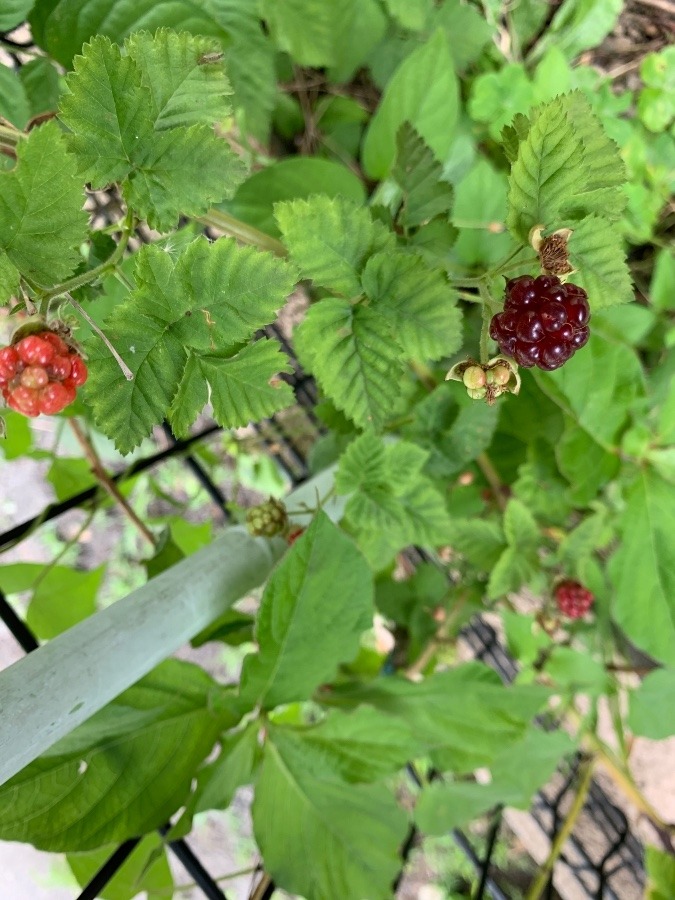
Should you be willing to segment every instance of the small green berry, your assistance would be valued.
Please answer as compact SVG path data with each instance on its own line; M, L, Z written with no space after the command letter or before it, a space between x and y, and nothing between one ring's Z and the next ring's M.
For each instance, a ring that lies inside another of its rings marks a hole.
M472 399L477 400L481 400L486 398L487 392L486 387L482 387L478 388L468 388L467 390L468 396Z
M272 537L282 533L286 530L288 523L287 513L284 504L274 498L270 499L264 503L248 510L246 517L247 528L252 536Z
M484 388L486 381L486 374L482 367L475 365L471 365L463 373L462 378L464 385L469 389L479 389Z

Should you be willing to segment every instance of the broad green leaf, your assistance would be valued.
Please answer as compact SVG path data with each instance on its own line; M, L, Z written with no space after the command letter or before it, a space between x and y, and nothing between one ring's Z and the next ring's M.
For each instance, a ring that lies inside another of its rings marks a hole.
M290 372L291 368L278 343L272 340L261 340L244 348L233 356L201 355L191 354L188 359L181 383L168 414L174 432L178 437L186 434L209 398L216 421L225 427L236 428L268 417L292 404L294 399L291 387L277 376L282 372Z
M102 188L115 181L124 181L123 192L129 205L155 228L166 231L176 224L179 214L200 215L213 203L231 195L244 174L243 166L224 140L217 137L210 124L223 119L231 111L227 99L230 89L222 63L199 63L214 44L207 40L162 29L153 37L143 31L126 40L126 55L104 35L95 36L74 62L74 71L67 79L68 93L61 99L60 116L70 129L69 146L78 158L83 176L94 187Z
M0 839L29 842L40 849L61 852L89 850L140 835L159 827L185 801L196 766L207 756L220 730L233 724L231 713L214 711L214 701L222 689L200 667L170 659L129 689L0 788Z
M458 112L458 89L456 76L446 37L439 28L428 41L410 54L402 63L388 83L380 104L373 117L364 142L362 158L365 171L372 179L383 179L390 171L396 157L396 136L400 126L406 121L411 123L439 159L444 159L452 143Z
M57 500L66 500L82 490L95 484L96 482L91 470L89 462L81 458L55 457L47 474L47 480L53 485Z
M55 112L58 106L60 91L60 80L56 67L45 57L39 57L29 61L20 68L18 73L28 99L31 117L47 112Z
M442 179L443 169L430 148L409 122L404 122L399 129L396 136L397 153L391 176L403 192L403 205L400 215L402 222L408 227L418 226L436 217L448 213L452 205L453 191L452 185Z
M31 114L27 95L17 72L5 66L0 63L0 115L21 130L25 128Z
M330 3L326 3L321 0L262 0L262 14L265 19L278 48L286 52L300 65L322 67L333 63L337 60L334 48L336 31L341 20L350 15L356 0L334 0Z
M675 568L672 563L672 536L675 523L675 486L654 474L648 469L642 469L627 495L627 503L620 520L619 529L623 539L609 562L609 574L614 588L612 613L616 622L639 648L661 662L671 665L675 665Z
M433 7L433 0L384 0L387 9L389 13L404 29L414 31L421 31L425 26Z
M334 709L321 724L298 729L276 727L271 732L271 738L277 746L289 746L297 749L300 754L303 747L308 747L321 756L340 777L346 781L356 783L376 781L399 769L419 752L419 744L405 722L399 721L377 710L363 706L349 713Z
M371 431L367 431L350 443L340 459L340 464L335 476L335 487L338 494L344 494L359 490L362 487L375 486L384 480L385 470L386 447L383 441Z
M18 458L28 454L32 446L32 432L27 418L23 415L9 409L3 409L2 414L5 423L6 435L0 442L0 453L4 459L10 460Z
M603 486L616 476L620 467L620 461L616 455L609 453L599 444L580 426L569 423L562 437L556 447L556 456L561 472L570 483L570 496L575 503L584 506L591 503Z
M36 0L3 0L2 10L0 12L0 31L9 31L22 23L30 11Z
M498 140L504 127L509 125L517 114L526 114L536 101L535 88L522 63L508 63L495 72L488 72L478 76L472 83L468 107L468 112L473 120L487 124L492 139Z
M534 574L534 563L532 557L525 556L519 548L510 545L502 553L491 571L487 587L487 598L493 601L504 595L517 590L530 581Z
M554 772L561 758L574 750L574 744L564 732L548 733L530 728L524 737L496 759L492 767L492 777L489 784L479 784L475 782L435 782L423 788L415 810L415 821L426 834L443 834L469 822L499 803L512 807L527 809L536 790L544 785Z
M40 639L47 640L53 638L95 612L96 606L96 596L105 573L105 567L101 566L90 571L81 571L59 565L46 569L44 565L29 563L18 563L0 567L0 589L7 594L29 591L33 593L26 615L27 623Z
M622 0L565 0L558 9L542 40L536 46L536 57L541 56L551 45L559 48L569 60L573 60L584 50L598 46L614 27L623 6Z
M330 80L337 83L349 83L358 69L367 64L374 49L380 44L387 30L388 20L379 0L355 0L334 24L333 63L330 67L328 73Z
M268 708L296 700L308 699L318 685L333 678L340 663L350 661L357 652L361 633L371 624L373 608L373 591L371 574L364 560L350 539L333 524L323 512L319 512L303 536L294 544L275 571L265 589L256 625L256 637L260 651L245 658L241 680L241 696L250 702Z
M537 377L538 384L602 447L611 452L627 419L629 406L632 400L642 395L644 376L637 356L632 349L623 344L608 340L592 332L590 342L558 371Z
M175 127L209 123L221 123L230 112L229 97L232 91L219 59L213 60L214 43L206 39L199 40L185 32L177 33L164 28L152 35L147 32L137 32L131 35L125 44L128 55L134 60L140 72L142 84L149 91L154 130L161 131Z
M626 263L622 236L615 226L596 216L590 216L576 225L569 241L570 262L580 271L575 276L589 295L589 303L592 309L598 309L620 303L628 303L634 299L632 280Z
M122 453L130 452L167 414L178 395L187 404L184 410L173 408L172 415L181 431L189 425L207 398L207 377L220 413L227 415L228 424L236 417L269 409L273 398L285 402L289 392L268 386L272 356L277 358L278 371L286 369L284 359L277 352L275 343L264 343L220 364L211 358L237 350L254 332L272 320L294 285L294 271L282 260L250 248L239 248L233 239L221 239L213 243L199 238L173 257L159 247L145 247L137 256L135 278L138 286L115 310L105 324L116 341L117 348L134 375L134 381L126 381L106 348L94 337L87 344L90 375L86 395L101 429L113 439ZM236 403L234 411L223 407L228 397ZM206 359L204 373L199 370L202 359Z
M362 286L378 313L388 320L397 339L407 356L419 360L434 360L452 355L460 347L462 336L460 311L455 307L456 295L443 271L429 267L418 255L379 253L369 259L362 276Z
M468 66L478 60L485 46L490 42L495 31L494 26L489 23L482 10L461 0L444 0L436 9L432 18L432 23L443 28L448 38L450 50L456 69L462 73Z
M513 121L502 129L501 137L502 143L502 148L509 162L514 163L518 156L520 142L526 138L529 132L531 123L527 116L519 113L514 116Z
M0 301L8 299L17 288L20 273L43 285L49 286L71 275L79 259L77 248L87 238L87 214L83 211L84 195L82 182L76 175L75 159L67 153L59 127L51 121L31 131L26 139L21 141L17 149L17 164L13 170L0 175Z
M365 192L362 182L345 165L329 160L302 156L283 159L252 175L238 189L232 200L225 202L221 207L233 215L276 237L280 234L272 209L277 202L306 198L313 194L325 194L331 197L342 197L360 206L365 203Z
M482 664L470 662L444 672L433 674L418 684L398 676L379 678L367 685L348 686L321 698L326 702L338 705L349 703L367 703L379 710L407 723L415 737L430 753L436 765L444 771L469 772L480 766L490 765L505 748L522 738L530 721L540 710L548 695L546 690L537 686L504 686L494 672Z
M402 351L395 339L388 321L375 310L361 305L353 306L346 300L330 298L314 304L295 333L296 349L302 362L316 377L325 393L359 426L379 428L395 410L400 398L400 380L402 373Z
M592 696L601 696L609 692L610 684L610 678L603 663L594 658L587 650L582 651L566 647L558 646L552 648L546 659L543 669L552 681L558 691L568 691L573 694L583 693Z
M436 626L431 619L431 613L448 600L451 590L446 574L432 563L423 563L416 568L412 576L403 580L395 580L387 574L377 579L375 600L377 608L387 617L406 626L411 633L420 623L420 613L424 614L434 630Z
M362 294L359 275L368 257L376 252L393 248L395 238L381 224L373 221L367 208L361 207L342 197L331 198L315 194L307 200L297 200L278 204L275 208L275 215L285 244L292 260L298 267L304 277L310 278L318 285L339 293L349 298Z
M523 503L516 499L510 499L506 506L503 523L504 533L508 543L525 554L529 553L539 545L540 539L539 529L530 511Z
M646 868L648 879L646 887L645 900L670 900L675 886L675 859L670 853L664 852L652 846L646 846Z
M456 187L455 201L453 207L452 220L459 230L459 235L453 247L453 254L464 266L486 268L504 257L512 246L512 239L505 231L507 180L486 160L481 157Z
M367 897L371 900L385 900L391 896L391 885L400 867L399 849L408 829L407 817L383 785L350 785L340 778L330 759L326 759L322 750L306 742L293 741L277 727L273 738L266 743L262 768L257 782L252 810L255 837L263 857L265 868L278 886L292 893L320 900L342 900L346 898ZM288 853L289 846L303 847L303 854ZM283 829L279 828L280 815L283 817Z
M451 518L447 534L447 541L450 546L464 557L474 566L482 571L488 571L495 565L505 546L502 530L496 522L478 518L472 519Z
M146 836L136 847L122 866L104 887L100 888L97 896L103 900L131 900L143 892L147 900L165 900L174 892L174 884L163 841L159 833ZM67 863L81 887L87 886L93 877L109 859L115 850L114 845L87 853L68 853Z
M508 651L521 667L531 666L539 657L541 651L551 646L552 641L534 615L527 615L505 609L500 612L505 632Z

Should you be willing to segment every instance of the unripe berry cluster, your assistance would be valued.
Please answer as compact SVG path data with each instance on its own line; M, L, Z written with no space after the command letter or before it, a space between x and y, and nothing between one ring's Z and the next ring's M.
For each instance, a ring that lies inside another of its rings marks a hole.
M557 276L542 275L536 278L525 275L508 281L506 285L504 310L493 317L490 326L490 335L499 345L502 352L514 358L519 365L529 368L536 366L545 370L554 370L563 365L575 352L586 344L589 338L590 310L585 290L573 284L562 284Z
M592 607L594 600L594 595L578 582L571 580L564 580L557 585L554 592L556 604L560 612L567 617L573 619L577 619L583 617Z
M75 400L76 388L86 383L88 372L82 357L54 332L47 330L24 337L18 343L0 349L0 390L9 407L29 417L35 417L42 413L49 415L56 414Z
M249 532L252 536L271 537L284 533L288 526L288 517L284 504L274 498L270 498L265 502L248 510L246 516L246 521Z

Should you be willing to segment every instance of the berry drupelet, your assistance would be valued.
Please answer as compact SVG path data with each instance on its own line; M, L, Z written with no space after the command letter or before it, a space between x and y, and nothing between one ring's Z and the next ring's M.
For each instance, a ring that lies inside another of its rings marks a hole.
M574 284L563 284L557 276L543 275L535 278L525 275L508 281L506 285L504 310L493 317L490 326L490 335L499 345L501 351L514 358L519 365L528 368L535 366L545 370L554 370L561 366L588 342L590 313L586 291Z
M76 389L85 383L88 373L82 357L54 332L46 330L25 336L15 344L0 349L0 391L9 407L29 417L45 414L51 415L59 412L75 400Z

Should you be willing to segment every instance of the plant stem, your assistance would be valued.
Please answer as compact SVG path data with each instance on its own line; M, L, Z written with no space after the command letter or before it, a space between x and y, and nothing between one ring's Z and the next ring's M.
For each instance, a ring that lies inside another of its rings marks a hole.
M437 382L432 370L424 364L412 360L409 365L411 369L425 388L431 392L436 388Z
M594 763L595 759L591 758L580 765L580 781L576 796L564 821L552 844L548 857L539 871L538 875L525 896L525 900L540 900L547 885L555 864L559 857L567 840L570 835L583 808L591 786Z
M117 351L110 342L104 333L88 314L72 296L69 292L66 292L66 296L71 304L82 316L102 340L115 359L127 380L130 381L134 380L134 375Z
M249 900L261 900L272 880L270 876L266 873L263 873L261 878L257 885L250 893Z
M261 249L270 251L281 257L288 255L286 249L281 242L263 232L220 210L212 209L198 220L205 225L213 227L235 238L243 243L255 246Z
M481 452L476 458L476 462L488 482L497 504L502 511L506 508L506 500L504 494L504 486L498 473L492 462L485 452Z
M26 136L24 133L10 126L0 125L0 148L10 151L13 156L16 147L21 139Z
M78 421L74 418L69 420L71 428L87 459L90 464L92 473L99 483L119 506L142 535L154 548L158 544L155 536L138 516L120 491L116 483L112 481L105 470L97 453Z

